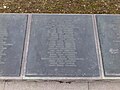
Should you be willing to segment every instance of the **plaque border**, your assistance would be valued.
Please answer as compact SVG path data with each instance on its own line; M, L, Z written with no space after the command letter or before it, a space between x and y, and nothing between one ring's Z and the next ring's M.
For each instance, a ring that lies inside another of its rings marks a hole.
M29 20L30 19L32 19L32 15L49 15L47 16L52 15L86 15L91 16L92 20L93 29L95 41L96 51L98 60L97 64L98 62L98 66L99 70L99 74L100 76L96 77L48 77L50 76L46 77L41 77L37 76L39 77L34 76L36 77L32 76L26 76L24 72L23 79L26 80L30 80L28 79L33 80L39 80L37 79L46 80L76 80L80 79L87 80L85 79L90 80L92 79L93 80L103 79L101 77L101 73L100 70L101 72L101 67L100 68L99 66L101 66L100 64L101 64L99 57L98 53L99 55L98 49L99 51L98 47L99 48L97 40L98 39L96 35L97 32L96 27L96 16L92 14L33 14L31 15L32 14L28 15L28 24L29 22L30 24L32 20ZM31 25L28 25L29 34L30 35L31 27L30 29ZM27 54L28 52L28 50L29 44L28 44L25 51L26 51ZM23 61L27 62L27 57L28 56L25 56L26 58L25 57L26 60ZM26 62L25 65L25 69L23 70L26 70ZM28 40L30 39L30 37L29 35Z

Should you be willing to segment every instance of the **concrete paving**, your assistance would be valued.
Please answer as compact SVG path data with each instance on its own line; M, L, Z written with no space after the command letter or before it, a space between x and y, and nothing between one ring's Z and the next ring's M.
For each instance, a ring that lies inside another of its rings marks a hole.
M34 82L20 81L14 81L10 82L6 82L5 85L5 89L3 90L88 90L88 83L72 83L68 84L70 83L66 83L52 82Z
M0 90L4 90L5 82L4 81L0 81Z
M113 82L115 83L111 82L96 82L92 83L89 83L89 90L120 90L120 82Z
M79 82L65 83L61 83L53 81L46 82L42 81L38 82L32 81L9 81L3 82L5 81L0 81L0 90L120 90L120 82L110 82L100 81L88 82L90 83L84 82L80 82L78 83Z

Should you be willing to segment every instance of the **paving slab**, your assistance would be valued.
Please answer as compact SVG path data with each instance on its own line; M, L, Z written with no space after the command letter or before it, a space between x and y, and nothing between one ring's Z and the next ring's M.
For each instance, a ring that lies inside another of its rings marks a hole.
M4 90L4 86L5 82L4 81L0 81L0 90Z
M17 81L13 81L11 82L6 82L5 89L6 90L88 90L88 84L86 83L72 83L70 84L66 83L52 82L36 82L22 81L24 82Z
M113 82L101 82L103 81L99 82L89 83L89 90L120 90L120 82L115 82L117 83Z
M20 75L20 70L22 58L23 48L24 44L24 40L26 28L27 19L27 15L23 15L9 14L0 14L0 76L4 77L8 76L9 77L14 77L12 76L16 77Z

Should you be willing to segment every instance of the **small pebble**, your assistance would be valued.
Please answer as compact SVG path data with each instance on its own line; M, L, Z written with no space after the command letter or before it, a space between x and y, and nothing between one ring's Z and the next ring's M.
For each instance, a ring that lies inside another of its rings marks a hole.
M8 6L3 6L4 9L8 8L6 7Z

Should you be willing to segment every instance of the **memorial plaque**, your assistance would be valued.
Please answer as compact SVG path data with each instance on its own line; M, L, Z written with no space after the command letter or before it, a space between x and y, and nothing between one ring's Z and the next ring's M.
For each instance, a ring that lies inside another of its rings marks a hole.
M19 76L20 74L21 61L22 57L23 47L25 32L26 27L27 17L26 15L21 15L9 14L5 15L7 14L1 14L0 17L0 76L4 77L5 76Z
M92 18L91 15L33 15L32 18L31 30L29 47L28 52L27 63L26 76L41 77L98 77L99 75L98 61L97 56L95 43L93 26L92 22Z
M120 76L120 16L114 15L97 15L98 29L100 40L102 54L104 67L106 77L107 76Z

